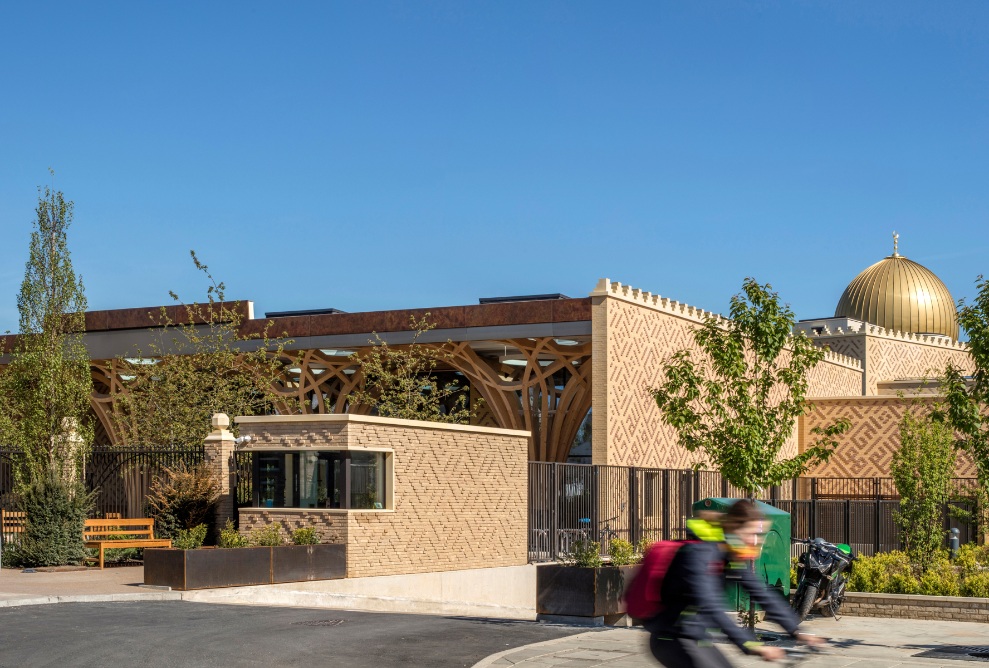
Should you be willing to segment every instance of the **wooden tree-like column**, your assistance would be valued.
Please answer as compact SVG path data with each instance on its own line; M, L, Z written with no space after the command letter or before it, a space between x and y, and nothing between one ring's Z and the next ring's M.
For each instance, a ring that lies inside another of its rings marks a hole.
M590 343L564 347L551 338L515 339L500 341L506 348L517 350L526 363L524 367L507 365L481 356L466 342L433 346L447 364L463 373L484 399L502 427L526 430L532 434L529 451L529 461L565 462L581 424L591 407L591 382Z
M353 410L349 403L349 395L363 384L363 376L359 367L348 357L327 355L318 350L294 351L297 356L274 389L275 393L283 399L276 408L280 414L291 414L301 412L305 414L340 414L348 412L364 412L360 408ZM290 372L295 368L300 369L298 374Z
M90 363L91 375L94 387L90 402L93 412L111 445L118 445L124 443L126 439L118 431L113 415L116 410L115 395L126 391L117 369L117 364L115 360L108 361L95 361Z
M464 374L474 391L480 394L500 427L524 430L531 432L529 455L531 461L565 462L582 423L591 407L591 382L590 343L570 346L561 345L552 338L510 339L496 341L524 361L526 366L514 366L480 355L467 342L448 342L444 344L424 344L444 366ZM281 399L274 408L281 414L313 414L366 412L366 407L351 407L349 397L364 381L359 367L349 357L325 355L321 350L293 351L283 377L272 390ZM113 445L125 442L125 435L118 433L113 415L116 409L115 396L128 391L119 374L116 361L92 363L94 390L91 403L95 414Z

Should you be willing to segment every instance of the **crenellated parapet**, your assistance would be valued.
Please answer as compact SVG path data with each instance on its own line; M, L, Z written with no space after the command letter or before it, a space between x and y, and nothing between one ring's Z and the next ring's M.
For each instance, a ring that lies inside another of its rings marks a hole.
M607 278L601 278L591 294L591 298L604 296L615 298L699 324L705 324L712 319L716 323L725 323L729 320L720 314L712 312L633 287ZM824 361L860 371L862 370L862 361L854 357L827 350Z
M825 325L819 331L805 332L811 339L818 340L830 338L856 336L868 336L884 339L937 347L949 350L968 352L968 343L955 341L947 337L939 336L934 336L889 330L875 325L865 324L860 329L848 330L838 327L833 330Z
M861 372L863 369L862 360L846 355L829 350L826 350L823 362L838 365Z
M701 324L705 323L712 317L717 323L726 320L722 315L702 309L693 306L617 282L612 281L607 278L600 278L594 290L590 293L590 297L612 297L644 307Z

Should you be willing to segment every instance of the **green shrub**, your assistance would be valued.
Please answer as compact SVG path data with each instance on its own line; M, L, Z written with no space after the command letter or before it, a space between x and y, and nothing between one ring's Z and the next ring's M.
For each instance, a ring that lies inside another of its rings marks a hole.
M25 528L19 545L5 547L4 561L11 565L31 567L44 566L53 566L82 563L86 555L82 537L84 523L94 503L95 494L86 492L82 483L69 483L55 476L48 476L29 485L21 496L21 508L26 514Z
M622 539L615 538L611 540L609 550L612 565L619 566L629 565L635 563L638 559L635 548L630 542Z
M220 532L218 544L219 548L239 548L248 546L248 542L246 538L242 536L234 526L232 521L228 519L224 528Z
M149 490L147 503L149 515L155 519L156 536L167 538L177 536L179 530L195 528L204 523L208 528L213 525L216 505L220 495L220 486L216 476L210 468L204 464L188 467L184 462L175 467L163 469L164 475L155 478Z
M961 545L955 564L958 568L962 578L977 574L989 569L989 546L980 546L973 543Z
M310 545L319 544L320 540L320 536L315 527L303 527L293 530L291 534L292 541L294 545Z
M854 563L847 588L851 591L882 593L917 594L920 590L920 582L913 572L908 555L900 550L871 556L860 556Z
M257 546L281 546L284 542L281 532L281 522L275 522L264 527L258 527L251 531L247 539L248 545Z
M989 572L972 573L961 580L961 595L969 597L989 598Z
M919 581L920 593L924 595L939 596L960 596L960 585L958 572L954 566L945 556L933 562L926 572L922 574Z
M661 539L661 537L655 535L653 536L644 536L637 542L635 547L636 551L639 555L644 555L653 544Z
M564 564L580 567L591 567L595 568L603 566L603 560L600 555L600 543L592 541L586 538L574 542L571 546L571 550L563 555L561 559Z
M172 539L173 547L180 549L197 549L203 546L209 527L205 524L201 524L190 529L180 529L175 537Z

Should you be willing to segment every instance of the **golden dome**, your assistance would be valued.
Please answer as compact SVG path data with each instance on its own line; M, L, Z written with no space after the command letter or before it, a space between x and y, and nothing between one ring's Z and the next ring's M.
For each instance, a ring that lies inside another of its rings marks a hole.
M861 272L846 288L835 311L835 316L856 319L894 331L946 336L956 341L959 334L955 302L944 283L927 268L900 255L894 245L894 253Z

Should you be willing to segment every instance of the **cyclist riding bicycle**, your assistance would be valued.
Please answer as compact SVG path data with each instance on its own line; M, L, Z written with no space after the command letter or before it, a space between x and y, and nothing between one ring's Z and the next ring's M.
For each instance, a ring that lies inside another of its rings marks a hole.
M687 523L690 540L678 549L663 578L661 594L662 608L657 616L643 623L650 632L650 650L658 661L669 668L731 668L731 663L710 641L707 629L719 629L744 652L772 661L785 658L782 648L761 644L748 629L736 625L725 611L725 589L727 579L738 582L766 612L768 618L781 626L794 638L811 645L822 644L824 639L796 632L800 621L782 598L759 581L749 566L759 553L763 517L753 502L742 500L735 502L724 515L706 514Z

